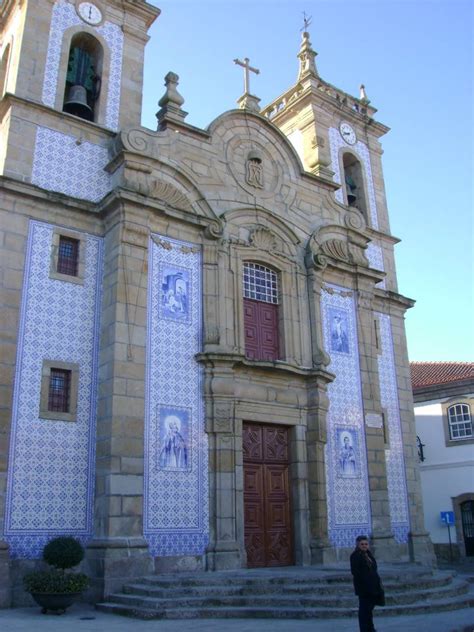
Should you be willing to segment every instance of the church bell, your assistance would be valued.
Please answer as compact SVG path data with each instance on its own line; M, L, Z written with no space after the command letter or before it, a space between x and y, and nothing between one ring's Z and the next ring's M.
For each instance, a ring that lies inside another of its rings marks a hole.
M92 109L87 102L87 91L85 87L81 85L72 85L69 89L67 100L65 102L63 108L64 111L90 121L93 121L93 113Z

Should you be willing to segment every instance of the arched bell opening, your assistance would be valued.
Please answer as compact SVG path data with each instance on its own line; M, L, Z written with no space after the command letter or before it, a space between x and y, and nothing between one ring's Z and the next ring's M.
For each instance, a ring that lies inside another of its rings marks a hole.
M361 163L359 161L352 153L344 153L343 158L343 163L344 181L347 205L359 210L367 220L367 207Z
M101 43L88 33L78 33L72 39L69 53L65 87L63 107L64 111L89 121L95 121L98 109L98 100L100 95L103 53Z

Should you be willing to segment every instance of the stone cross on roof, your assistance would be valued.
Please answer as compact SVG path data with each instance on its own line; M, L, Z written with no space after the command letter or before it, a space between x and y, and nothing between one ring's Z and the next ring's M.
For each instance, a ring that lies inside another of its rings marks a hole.
M233 60L235 64L242 66L244 69L244 93L237 102L241 109L246 109L257 112L260 110L259 105L260 99L250 94L249 87L249 71L256 73L254 74L259 74L260 70L249 65L249 58L244 58L244 62L236 58Z
M249 58L244 58L243 62L237 58L234 59L234 63L243 67L244 69L244 94L250 94L249 89L249 71L256 73L254 74L259 74L260 70L249 65Z

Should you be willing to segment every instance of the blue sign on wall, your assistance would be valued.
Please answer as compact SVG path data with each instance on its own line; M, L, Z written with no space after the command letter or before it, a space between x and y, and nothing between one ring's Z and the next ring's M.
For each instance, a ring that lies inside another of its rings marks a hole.
M442 522L447 525L454 525L454 512L450 511L446 511L444 512L440 512L441 522Z

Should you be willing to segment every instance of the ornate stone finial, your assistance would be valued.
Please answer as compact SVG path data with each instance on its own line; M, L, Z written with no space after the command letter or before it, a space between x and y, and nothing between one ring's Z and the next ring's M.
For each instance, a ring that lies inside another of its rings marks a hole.
M158 120L158 129L162 129L167 121L175 120L174 121L182 122L188 113L181 109L181 106L184 102L184 100L177 90L177 86L179 82L179 76L173 72L169 71L165 77L165 85L166 89L165 93L158 103L161 109L157 112L156 116Z
M360 88L360 98L359 96L360 101L364 103L364 104L368 104L371 102L370 101L367 96L365 89L365 85L361 83Z
M310 40L309 32L306 30L310 23L311 18L307 18L304 12L304 30L302 36L302 41L298 57L300 61L300 65L298 79L299 80L309 75L310 76L318 77L318 74L315 62L315 58L317 54L312 48Z
M236 58L233 60L235 64L242 66L244 69L244 93L237 101L240 109L247 109L256 112L260 111L259 103L260 99L255 96L250 94L249 87L249 71L256 73L254 74L259 74L260 70L249 65L249 58L244 58L244 62Z

